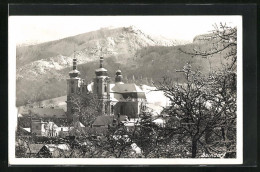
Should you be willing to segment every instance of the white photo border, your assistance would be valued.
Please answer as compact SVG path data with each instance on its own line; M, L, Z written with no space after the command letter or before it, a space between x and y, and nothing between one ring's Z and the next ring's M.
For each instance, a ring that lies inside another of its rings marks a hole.
M224 16L231 17L229 16L236 17L238 22L237 29L237 157L233 159L205 158L206 159L200 158L191 159L183 158L179 159L175 158L160 159L152 158L147 159L143 158L117 158L119 159L113 158L15 158L15 134L17 122L16 94L16 43L14 33L16 28L12 27L13 26L13 22L12 18L17 16L9 16L8 21L8 88L8 161L9 165L224 165L243 164L243 78L242 35L242 15L226 15ZM208 16L216 16L214 15L205 15Z

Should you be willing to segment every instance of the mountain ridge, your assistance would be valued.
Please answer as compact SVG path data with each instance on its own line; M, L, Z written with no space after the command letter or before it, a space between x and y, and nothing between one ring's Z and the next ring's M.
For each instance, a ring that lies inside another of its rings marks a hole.
M207 46L207 42L199 43L198 42L182 45L178 45L168 40L159 40L154 38L133 27L120 27L122 28L109 29L105 28L97 31L88 32L90 34L83 34L41 44L25 48L23 46L17 53L17 62L16 77L17 85L16 89L17 93L17 104L22 105L29 101L37 101L66 95L66 80L68 77L68 73L71 69L72 64L72 60L75 56L78 61L78 69L81 73L83 78L90 82L95 75L94 70L99 67L98 60L101 55L105 58L105 66L110 73L110 77L115 76L114 72L119 68L123 71L124 79L128 82L135 82L141 84L150 82L151 80L158 81L163 75L168 75L175 80L183 81L183 77L173 71L181 68L188 62L192 62L195 67L202 66L202 72L208 72L209 65L206 59L198 58L192 58L188 55L180 52L179 48L191 51L196 47L201 46ZM214 58L212 63L216 68L219 64L218 59Z
M46 75L51 69L58 70L68 67L72 63L72 59L76 56L78 64L82 64L97 60L101 54L104 58L112 56L117 57L117 61L120 63L126 63L126 59L133 56L136 51L144 47L157 45L164 46L173 46L177 44L172 40L164 40L159 38L155 38L144 33L140 30L136 28L132 27L119 27L121 28L109 29L104 28L96 31L93 31L53 41L42 43L41 44L24 47L17 47L17 80L25 77L33 79L40 79L36 74L42 75ZM74 48L76 43L76 49Z

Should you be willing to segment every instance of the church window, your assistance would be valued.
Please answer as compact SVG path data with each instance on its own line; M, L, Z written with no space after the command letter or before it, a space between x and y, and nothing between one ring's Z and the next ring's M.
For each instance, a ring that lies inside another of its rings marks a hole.
M105 114L107 114L107 104L105 104Z
M107 85L105 85L104 88L104 92L107 92Z
M74 93L74 89L75 88L71 87L71 93Z
M85 92L85 87L83 87L82 90L82 92Z
M111 113L114 113L114 105L111 105Z
M122 115L124 111L124 109L123 105L121 105L120 110L120 114Z

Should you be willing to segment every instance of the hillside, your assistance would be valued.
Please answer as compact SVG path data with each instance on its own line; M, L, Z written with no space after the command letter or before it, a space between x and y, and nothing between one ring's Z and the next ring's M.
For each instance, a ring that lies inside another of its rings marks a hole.
M176 40L171 40L159 37L148 35L144 33L138 29L134 27L123 27L119 28L111 29L107 28L103 28L99 30L65 38L60 40L52 41L36 45L17 47L17 69L24 65L40 60L45 61L55 61L61 57L67 57L65 58L68 62L74 55L74 51L75 49L78 60L82 63L89 61L95 60L101 53L101 47L102 49L102 55L105 57L113 55L125 55L130 56L135 53L136 50L147 46L152 46L156 45L169 46L175 45L181 42Z
M151 81L159 81L163 76L167 75L179 82L183 82L183 76L179 73L174 72L177 69L181 69L187 62L191 62L195 68L201 68L202 72L208 73L210 64L208 60L197 57L192 58L188 55L180 52L180 48L186 51L190 51L195 47L208 47L208 42L197 42L179 46L176 40L169 40L150 36L135 28L131 27L127 28L126 27L113 29L103 29L59 40L31 46L17 48L17 106L24 105L25 103L49 99L66 95L66 79L71 68L74 55L74 44L76 52L75 53L79 63L78 68L81 73L81 77L90 83L94 75L94 71L98 66L98 59L101 53L105 59L105 66L109 72L112 82L116 71L119 67L122 71L125 82L134 82L138 84L144 84L151 85ZM212 68L216 68L220 66L220 55L210 59Z

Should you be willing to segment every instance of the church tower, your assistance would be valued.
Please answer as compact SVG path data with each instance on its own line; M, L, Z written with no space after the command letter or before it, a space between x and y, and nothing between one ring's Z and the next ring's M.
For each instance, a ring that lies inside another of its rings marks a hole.
M74 98L76 98L89 90L87 90L87 85L84 80L80 78L80 73L77 69L77 60L74 56L73 62L73 66L72 71L69 72L69 77L71 77L67 79L67 115L69 119L72 119L73 112L73 108L71 100Z
M116 72L115 81L116 84L123 84L122 80L123 78L121 70L117 70Z
M100 57L100 66L99 68L95 70L96 77L93 80L94 84L93 89L93 93L97 95L98 98L101 102L101 107L102 105L101 111L102 115L109 115L110 113L110 79L108 76L107 70L103 67L103 63L104 59L103 57Z

